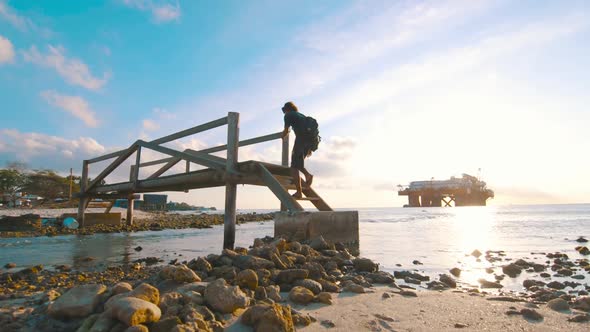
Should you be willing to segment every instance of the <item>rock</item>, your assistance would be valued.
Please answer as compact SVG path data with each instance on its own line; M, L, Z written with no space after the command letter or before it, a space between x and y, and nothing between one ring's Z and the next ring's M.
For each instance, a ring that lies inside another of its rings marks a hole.
M589 249L585 246L580 246L575 248L580 254L585 255L590 255L590 249Z
M394 276L387 272L383 271L376 271L378 272L369 273L369 274L365 276L370 279L375 283L382 284L390 284L395 282L395 280Z
M214 267L212 271L208 273L210 274L209 275L215 278L215 279L222 278L229 282L233 282L236 278L237 274L240 271L235 267L226 265L218 267Z
M105 312L98 317L92 326L89 330L89 332L107 332L111 331L111 329L117 325L118 321L112 319L109 312Z
M294 286L300 286L306 288L310 290L316 295L323 291L322 286L319 282L309 279L300 279L295 281Z
M273 253L271 256L271 260L274 264L277 269L284 270L289 268L288 264L285 263L278 255Z
M160 278L167 280L174 280L174 281L183 283L198 282L202 280L196 275L194 271L193 271L185 265L182 264L177 266L172 265L168 265L163 268L160 272Z
M388 299L392 297L392 295L388 293L383 293L382 295L382 299Z
M469 326L469 325L461 323L455 323L454 327L457 328L465 328Z
M414 265L423 265L423 263L422 263L418 260L413 260L412 263Z
M427 284L427 288L430 290L444 290L449 288L449 286L439 281L432 281L428 283Z
M334 328L336 326L334 322L330 320L322 320L320 324L325 327L328 328Z
M127 297L132 297L144 300L157 305L160 303L160 294L158 289L146 283L142 283L130 292L122 293L113 296L109 299L105 305L114 300Z
M236 280L239 286L243 288L246 288L252 290L256 290L258 286L258 276L257 274L254 270L248 269L240 271L237 275Z
M316 296L314 300L318 302L330 305L332 304L332 297L330 293L324 292L322 292L317 295Z
M471 254L471 256L476 257L474 258L479 258L482 254L479 250L475 249Z
M440 281L446 285L451 288L456 288L456 281L450 276L446 274L441 274L439 277Z
M309 245L312 249L317 250L325 250L330 248L329 244L326 242L324 238L320 235L320 236L315 238L310 241Z
M94 324L98 319L100 315L98 314L92 314L85 319L79 327L76 332L87 332L91 329Z
M401 295L407 297L417 297L417 293L413 291L407 290L403 290L398 293Z
M404 279L409 278L414 279L420 281L429 281L431 277L423 275L422 275L418 273L414 273L409 271L394 271L394 277L397 279Z
M321 279L318 281L322 286L323 291L334 293L337 293L341 291L340 286L339 286L335 283L327 280Z
M182 325L183 324L181 320L176 316L172 317L168 317L150 325L150 327L149 331L152 332L166 332L170 331L175 327L178 325Z
M572 306L572 308L577 309L588 312L590 311L590 297L588 296L580 296L582 297L578 297L574 302Z
M350 292L359 294L361 293L365 293L365 291L363 287L357 284L351 283L343 288L343 291L346 292Z
M138 252L144 249L140 246L138 246L133 249Z
M586 314L579 314L572 317L568 318L568 322L575 322L577 323L586 322L590 321L590 315Z
M457 277L459 277L462 271L461 270L461 269L455 267L448 271L454 276Z
M513 263L512 263L502 267L502 269L503 273L513 278L514 278L517 276L522 272L522 268L520 266Z
M236 257L233 261L233 265L239 268L240 270L249 269L257 270L262 269L270 269L274 268L274 263L266 259L249 255L241 255Z
M289 294L289 299L294 302L298 304L303 304L305 305L313 301L314 297L314 296L313 292L308 289L304 287L298 286L294 286L291 290Z
M13 262L9 263L8 263L3 266L7 269L15 268L17 266L16 263L11 263Z
M149 332L149 329L144 325L135 325L127 328L124 332Z
M573 272L570 270L566 268L564 268L559 270L558 269L557 273L564 276L569 276L573 275Z
M291 309L291 313L293 320L295 326L304 327L308 326L312 323L316 321L316 319L311 316L307 314L303 314Z
M556 289L560 290L565 288L566 287L563 283L556 281L552 281L547 284L547 287L554 289Z
M249 308L243 314L240 319L243 324L253 327L255 331L274 331L293 332L295 329L290 307L286 307L276 303L271 305L267 305L259 304Z
M479 279L478 281L480 284L482 289L483 288L502 288L503 286L502 284L495 282L490 281L483 279Z
M309 273L308 270L304 269L290 269L286 270L281 270L277 276L277 282L280 283L292 284L295 280L300 279L305 279L307 278Z
M569 303L561 298L555 298L557 299L550 300L547 304L547 306L551 309L555 311L569 311Z
M525 309L521 309L520 312L525 318L535 321L541 321L543 320L543 316L535 310L534 309L524 308Z
M58 318L70 318L85 317L93 313L101 299L100 295L104 293L107 289L106 285L88 284L74 287L61 296L54 302L48 306L47 312L51 317Z
M585 237L581 236L575 241L579 243L584 243L588 242L588 241Z
M184 296L178 292L168 292L170 293L166 293L161 297L160 301L159 306L163 314L167 315L170 308L175 307L181 307L183 306Z
M205 302L204 297L199 293L195 291L190 291L190 290L182 293L184 300L184 302L196 305L203 305Z
M239 308L246 308L249 304L250 301L244 292L242 292L238 286L228 286L224 279L218 279L212 282L205 288L204 295L206 303L213 309L222 313L230 313Z
M109 311L112 318L115 318L129 326L145 323L157 322L161 316L161 311L159 307L152 303L135 297L125 297L108 302L105 306L106 311Z
M111 290L113 296L114 295L120 294L124 293L129 292L133 290L132 286L129 283L125 282L119 282L113 286Z
M188 267L194 270L198 271L207 272L207 273L211 271L212 270L212 266L206 259L202 257L198 257L196 260L192 260L188 263Z
M269 299L271 299L276 302L280 302L283 301L283 300L280 294L280 290L279 286L273 285L265 287L265 290Z
M378 270L378 264L375 263L371 260L367 258L357 258L353 260L354 269L359 272L374 272Z

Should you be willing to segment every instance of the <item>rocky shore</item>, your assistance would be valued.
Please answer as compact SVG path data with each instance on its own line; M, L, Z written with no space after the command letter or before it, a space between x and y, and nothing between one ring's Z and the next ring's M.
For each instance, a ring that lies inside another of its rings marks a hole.
M122 232L155 231L166 229L209 228L215 225L223 224L224 220L224 214L201 214L195 215L160 213L143 213L136 217L132 226L125 225L124 221L119 225L94 225L88 226L82 229L70 229L57 224L43 224L43 218L47 218L47 214L39 214L44 212L39 210L39 213L33 213L15 216L3 216L0 220L0 237L26 237L49 236L73 234L88 235L98 233L115 233ZM237 215L237 223L248 222L255 222L268 221L273 219L273 214L267 213L262 214L251 213ZM60 214L52 213L51 215L59 216ZM65 211L72 213L70 210Z
M492 262L502 262L502 274L495 274L493 278L482 278L478 287L465 287L460 283L462 271L455 267L435 278L412 271L396 270L393 274L379 270L379 264L368 259L351 255L345 246L326 242L321 237L305 243L270 238L256 239L250 249L240 248L163 266L151 267L145 260L124 266L111 267L101 272L71 272L67 266L56 267L56 271L47 271L40 266L0 275L0 326L7 331L220 331L224 330L291 331L300 328L310 329L363 330L382 331L415 326L435 329L436 325L429 325L415 314L456 319L451 329L482 325L472 318L460 320L448 308L467 311L480 306L492 309L501 319L481 311L481 318L496 322L494 326L513 326L526 330L583 330L589 327L590 297L588 284L553 280L566 276L587 276L590 271L588 260L584 258L573 260L561 253L546 253L545 264L530 262L524 259L512 260L501 251L473 252L472 256ZM522 273L540 273L539 278L525 279L521 292L502 292L502 280L515 277ZM392 312L397 310L386 302L402 304L412 300L400 312L401 317L392 318ZM581 243L577 250L582 256L588 249ZM446 294L442 299L424 294ZM343 309L328 309L341 304ZM421 312L428 307L432 312Z

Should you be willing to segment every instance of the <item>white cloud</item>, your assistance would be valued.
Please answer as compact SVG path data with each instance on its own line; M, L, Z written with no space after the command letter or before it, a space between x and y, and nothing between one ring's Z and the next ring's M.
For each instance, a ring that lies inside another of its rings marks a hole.
M94 111L93 112L86 100L79 96L71 96L63 95L51 90L43 91L40 95L52 106L58 107L84 122L88 127L97 127L99 123Z
M153 120L149 119L144 119L143 122L143 129L146 131L155 131L159 129L160 127L158 123Z
M87 64L76 58L69 58L65 56L66 50L61 46L56 46L48 45L49 52L46 55L39 52L34 44L28 51L23 51L24 60L40 66L53 69L70 84L80 86L90 90L98 90L105 85L110 77L110 73L104 73L102 78L95 77L90 71Z
M165 120L169 120L176 119L176 114L174 113L172 113L165 109L161 108L154 108L153 111L154 114L160 118Z
M174 4L168 1L137 0L123 0L123 3L129 7L137 9L143 11L147 11L151 12L153 20L157 23L165 23L173 21L177 21L181 15L181 9L179 3L177 2Z
M54 33L47 28L39 27L30 19L22 16L18 14L4 1L0 0L0 18L6 21L13 26L19 30L24 31L33 31L39 34L44 37L49 37Z
M0 64L9 63L15 62L14 61L14 56L15 54L13 45L10 40L0 35Z
M0 147L0 154L9 155L23 161L29 161L39 157L46 164L48 168L54 167L53 163L59 162L61 158L57 157L60 155L67 158L72 158L74 155L81 158L100 155L106 153L106 148L100 144L95 139L88 137L81 137L77 139L66 139L61 137L32 132L28 133L24 133L14 129L0 129L0 141L5 142Z

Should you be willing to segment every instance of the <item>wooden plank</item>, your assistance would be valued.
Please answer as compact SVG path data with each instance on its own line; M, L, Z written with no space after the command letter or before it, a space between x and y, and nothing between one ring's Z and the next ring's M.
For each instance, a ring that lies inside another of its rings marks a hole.
M185 173L170 175L153 179L144 179L139 182L139 187L141 192L148 190L157 190L163 187L168 187L178 185L211 182L217 183L218 182L223 183L223 171L219 171L211 169L201 169L187 174ZM94 197L97 193L122 192L127 192L132 191L133 187L131 182L123 182L121 183L110 184L94 188L90 194Z
M121 164L130 156L136 151L138 146L137 142L132 145L122 154L113 162L108 166L89 184L88 189L92 189L101 181L113 171Z
M80 194L85 196L87 189L88 180L89 166L89 161L84 159L82 169L82 174L80 182ZM80 197L79 202L77 220L82 228L85 226L85 211L87 202L89 202L89 198L85 197Z
M133 225L134 211L134 207L135 195L131 194L128 197L128 201L127 214L126 223L128 226L132 226Z
M239 146L246 146L263 142L277 139L281 138L281 132L267 135L245 140L239 142ZM179 162L180 160L179 158L171 157L164 158L147 162L140 164L141 167L145 167L157 165L165 163L169 163L174 161ZM223 151L227 149L227 145L222 145L215 147L207 148L202 150L198 150L198 152L207 154L212 153L219 152ZM170 166L170 167L174 167L175 163Z
M289 167L289 135L286 135L282 140L282 154L281 165L285 167ZM286 211L287 207L281 202L280 209L282 211Z
M307 197L314 198L318 198L320 199L312 200L311 203L320 211L333 211L333 209L310 187L303 187L302 190L303 194Z
M224 238L223 249L234 249L235 239L236 210L237 192L237 186L235 182L231 181L226 181L225 203L224 226ZM239 113L232 112L228 113L227 150L226 174L234 173L237 172L238 153L239 141Z
M109 214L111 210L115 203L115 201L109 201L109 204L107 208L106 208L104 213L108 214L108 212Z
M149 142L153 144L158 145L179 139L188 136L201 132L225 125L228 121L227 116L219 119L211 121L207 123L190 128L170 135L165 136L155 140Z
M288 191L281 186L281 185L264 165L259 164L259 172L262 179L265 184L286 207L288 210L297 211L303 211L302 206L290 195Z
M90 164L106 160L111 159L115 157L117 157L123 154L128 149L123 149L125 150L122 150L110 153L109 154L98 157L91 159L87 160Z
M191 149L187 149L182 152L192 155L196 156L210 160L215 161L221 164L226 164L226 159L216 156L207 154L200 151L196 151ZM170 160L168 163L147 178L150 179L156 178L160 176L174 166L179 162L180 162L181 158L177 158L173 157L174 159ZM189 161L186 162L189 163Z
M141 159L141 150L142 150L141 146L137 148L136 155L136 161L135 166L133 170L133 177L134 178L130 179L133 183L133 187L136 188L138 187L139 177L139 172L140 168L139 166Z
M140 140L138 143L139 145L153 150L159 152L190 161L210 168L217 169L224 169L225 165L224 164L210 158L185 153L172 149L162 146Z

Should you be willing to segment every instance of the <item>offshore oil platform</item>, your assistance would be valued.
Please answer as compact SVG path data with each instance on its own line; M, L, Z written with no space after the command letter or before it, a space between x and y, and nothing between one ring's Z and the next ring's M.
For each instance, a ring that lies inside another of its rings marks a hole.
M445 207L452 207L451 202L456 206L486 206L486 202L488 198L493 198L494 194L493 190L486 188L486 183L476 177L463 173L461 178L452 177L448 180L413 181L407 186L399 186L398 196L408 196L408 204L403 207L442 207L444 202Z

